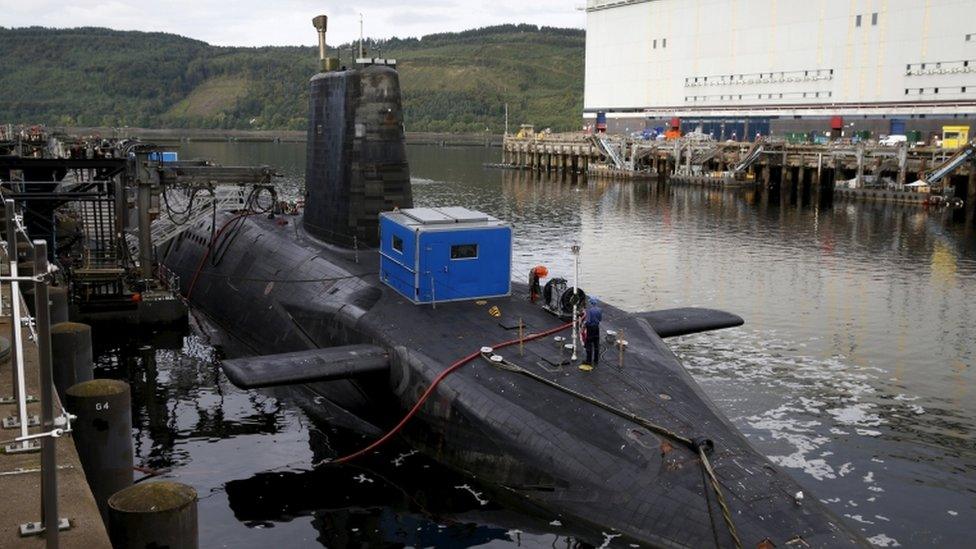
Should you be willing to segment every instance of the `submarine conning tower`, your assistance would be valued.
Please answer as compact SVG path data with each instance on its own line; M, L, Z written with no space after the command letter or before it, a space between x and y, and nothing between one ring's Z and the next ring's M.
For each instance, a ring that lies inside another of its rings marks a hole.
M384 61L360 61L357 67L347 70L332 70L338 62L325 56L325 16L319 16L312 21L319 31L319 46L322 71L311 78L307 146L304 228L313 236L343 247L379 245L379 213L412 206L412 194L404 140L403 117L398 72Z

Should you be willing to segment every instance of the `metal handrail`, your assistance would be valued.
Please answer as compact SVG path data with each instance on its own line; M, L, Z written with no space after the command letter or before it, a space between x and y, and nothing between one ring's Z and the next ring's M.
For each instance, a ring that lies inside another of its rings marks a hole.
M10 270L8 276L0 276L0 282L9 282L11 290L10 308L11 312L11 361L14 387L20 425L20 434L7 450L14 453L34 451L39 439L41 454L41 522L20 525L21 534L44 532L47 548L58 548L61 522L58 511L58 501L56 440L71 429L71 417L62 407L60 419L54 416L55 395L52 362L49 281L54 270L48 263L47 241L26 239L33 252L35 275L31 277L19 276L17 261L18 234L27 235L22 219L16 215L14 200L4 199L6 220L7 240L4 250ZM24 320L30 332L30 339L37 345L40 376L41 433L29 434L29 423L22 327ZM20 315L27 307L18 285L23 282L33 284L35 292L35 318L32 324L30 315Z

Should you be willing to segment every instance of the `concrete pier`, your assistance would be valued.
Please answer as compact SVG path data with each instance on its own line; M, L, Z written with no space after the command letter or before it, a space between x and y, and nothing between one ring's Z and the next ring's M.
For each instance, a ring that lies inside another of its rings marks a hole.
M502 145L504 165L516 169L573 172L618 179L650 179L667 173L671 182L724 187L755 183L793 204L815 195L822 201L837 188L837 198L921 204L926 202L908 190L892 191L892 181L898 186L921 178L931 169L953 155L955 151L929 147L894 147L868 143L795 144L774 139L764 141L758 155L748 161L745 169L729 176L730 169L749 157L749 152L759 144L745 142L696 140L646 141L617 136L569 133L536 135L522 138L507 136ZM970 162L956 167L956 173L932 186L936 193L949 185L953 178L964 183L956 195L971 204L976 198L976 170ZM855 189L837 186L833 183L852 179L856 181ZM889 183L887 191L877 182L883 179ZM614 149L619 158L608 158Z
M0 454L0 548L40 548L45 546L45 539L41 536L20 537L19 529L21 524L41 521L41 493L40 452L19 454ZM59 516L70 519L71 528L60 532L59 541L61 547L111 548L107 532L89 487L72 438L68 435L56 440L57 462L58 506ZM25 359L25 377L28 395L40 395L37 347L25 334L22 339ZM13 394L10 360L0 363L0 396L9 396ZM2 429L0 433L0 440L6 441L15 438L20 430ZM16 405L0 405L0 414L6 416L15 414ZM0 319L0 333L10 333L9 316ZM40 414L41 403L28 403L28 414ZM9 287L3 287L5 308L9 301ZM55 410L61 410L61 403L55 403ZM40 428L32 428L31 432L38 432Z

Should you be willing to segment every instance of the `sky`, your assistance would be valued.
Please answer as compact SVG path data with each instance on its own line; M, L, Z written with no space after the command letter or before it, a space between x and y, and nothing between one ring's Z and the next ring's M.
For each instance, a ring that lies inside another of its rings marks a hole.
M0 0L0 27L42 26L62 28L88 26L106 27L114 29L168 32L223 46L314 45L318 39L310 20L317 14L329 15L327 41L330 45L350 42L359 37L359 13L364 15L365 36L374 38L414 37L441 32L457 31L505 23L525 23L561 27L584 27L584 12L578 10L585 0L415 0L411 3L400 0L173 0L154 1L134 0Z

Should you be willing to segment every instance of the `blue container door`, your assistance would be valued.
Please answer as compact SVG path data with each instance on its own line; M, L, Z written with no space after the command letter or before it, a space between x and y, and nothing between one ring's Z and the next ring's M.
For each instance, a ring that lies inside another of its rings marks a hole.
M901 119L890 119L890 131L889 135L905 135L906 129L906 124L905 120Z
M420 300L427 302L451 299L451 287L449 257L449 246L441 242L432 242L428 235L422 235L421 240L421 262Z

